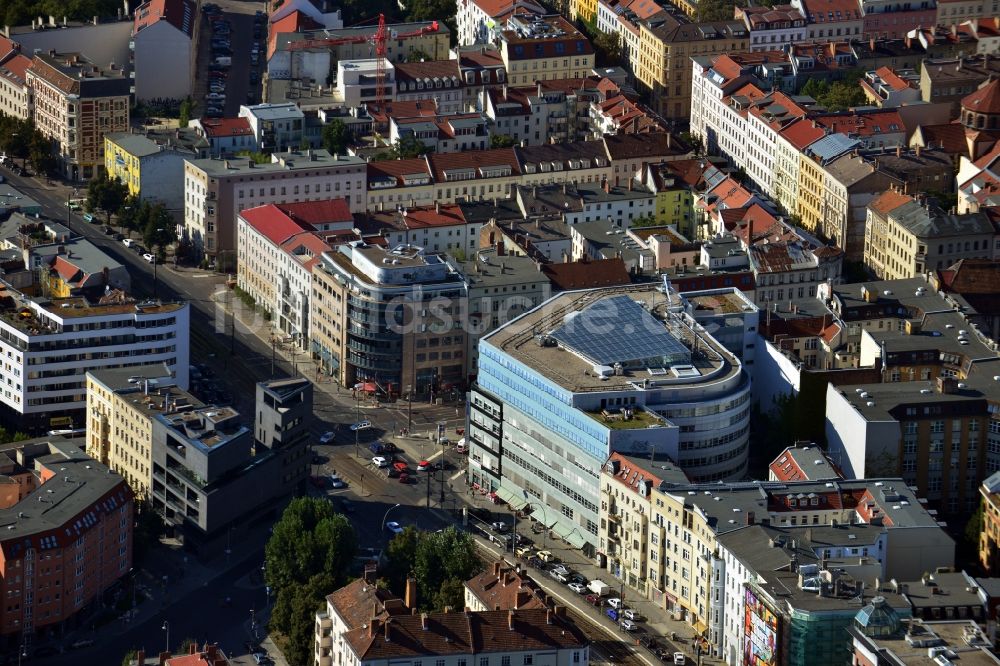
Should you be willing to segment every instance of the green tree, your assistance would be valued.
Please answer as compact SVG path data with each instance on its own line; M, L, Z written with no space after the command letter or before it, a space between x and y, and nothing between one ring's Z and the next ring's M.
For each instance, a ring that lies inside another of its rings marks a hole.
M732 20L734 16L735 3L731 0L700 0L697 4L697 19L700 21L719 21Z
M818 103L830 111L841 111L864 104L866 100L863 90L856 83L858 77L849 72L844 80L831 83L824 79L810 78L799 93L811 97Z
M132 662L136 660L138 655L136 650L132 649L125 654L122 659L121 666L132 666Z
M592 33L594 36L592 40L596 53L595 58L599 66L616 66L621 64L622 60L622 43L620 34L616 32L610 33L595 29Z
M183 128L188 126L188 124L194 112L195 104L191 97L187 97L181 102L179 110L179 126Z
M633 220L630 225L633 228L637 228L657 226L661 225L656 219L654 215L651 214L642 216Z
M457 32L455 20L457 13L457 5L456 0L407 0L406 4L408 11L406 18L410 21L442 21L449 27L452 43L455 43Z
M404 61L411 63L432 60L431 56L421 49L419 48L411 48Z
M148 218L142 230L143 242L157 255L157 259L162 262L166 255L166 248L177 241L176 221L163 204L158 203L150 208Z
M516 141L511 136L504 134L492 134L490 141L490 148L496 149L497 148L508 148L516 145Z
M88 212L102 211L106 215L109 226L112 215L118 214L123 208L128 197L128 187L118 178L110 179L106 172L102 172L99 176L91 180L88 186L87 196L85 205Z
M322 128L322 143L324 148L332 154L342 154L346 152L350 137L350 134L346 124L340 118L334 118Z
M345 580L351 562L357 550L357 538L353 528L344 516L335 512L330 502L323 499L306 497L294 499L285 510L280 520L274 525L271 536L265 548L266 583L279 593L292 584L305 584L313 575L328 574L336 585Z
M431 533L408 528L393 538L386 550L387 564L385 571L390 588L395 594L404 594L406 577L413 575L417 583L418 605L423 609L442 610L445 606L462 607L462 587L465 581L481 568L481 563L476 554L475 545L470 535L451 527L439 532Z
M268 164L271 162L271 158L270 154L263 152L259 152L244 150L236 153L237 156L251 159L256 164Z
M137 566L142 563L150 550L157 544L164 530L164 523L161 515L155 511L149 501L139 497L135 503L133 542L134 562Z
M51 177L56 175L59 172L60 162L55 153L55 146L53 141L45 136L40 132L35 130L30 140L28 160L30 162L35 173Z

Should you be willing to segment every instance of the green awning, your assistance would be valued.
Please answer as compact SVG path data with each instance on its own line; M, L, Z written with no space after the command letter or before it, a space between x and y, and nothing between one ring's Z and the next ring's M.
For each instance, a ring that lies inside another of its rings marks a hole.
M561 521L555 523L551 529L554 531L557 536L567 542L575 548L582 548L586 542L580 527L572 525L568 525Z
M519 510L528 503L521 497L519 493L506 488L502 486L496 491L496 495L504 502L510 505L515 510Z

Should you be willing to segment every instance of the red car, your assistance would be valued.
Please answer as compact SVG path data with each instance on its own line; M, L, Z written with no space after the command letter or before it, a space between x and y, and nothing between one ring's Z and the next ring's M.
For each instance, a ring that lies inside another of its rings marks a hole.
M404 484L408 484L410 480L409 474L405 473L401 473L398 479L398 482Z
M595 594L590 594L585 597L587 602L593 605L600 605L602 600L601 601L601 597Z
M403 473L408 471L408 464L404 461L395 461L392 465L398 472Z

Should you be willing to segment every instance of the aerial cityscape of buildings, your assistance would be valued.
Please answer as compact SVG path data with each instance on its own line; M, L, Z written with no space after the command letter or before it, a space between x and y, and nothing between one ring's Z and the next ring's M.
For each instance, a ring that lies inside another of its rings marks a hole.
M325 0L102 3L56 16L29 0L7 7L0 50L0 663L283 664L294 666L466 666L714 664L758 666L1000 663L995 631L1000 597L1000 6L979 0L792 0L787 4L693 0L430 0L362 5Z

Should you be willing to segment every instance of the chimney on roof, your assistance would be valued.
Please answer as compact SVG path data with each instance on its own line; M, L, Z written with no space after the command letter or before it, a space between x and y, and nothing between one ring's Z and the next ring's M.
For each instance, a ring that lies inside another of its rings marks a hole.
M137 666L144 666L145 660L145 650L141 649L137 651Z
M566 611L566 607L562 605L555 605L553 611L554 609L554 615L561 618L565 616Z
M551 626L552 622L552 618L553 614L551 609L546 609L546 624Z
M493 575L499 578L502 567L502 561L498 561L493 563ZM498 242L497 245L499 246L502 244Z
M898 145L896 149L896 154L897 158L901 158L903 150L902 145Z
M424 632L428 630L428 613L421 613L421 628Z
M510 609L508 615L508 629L513 632L514 629L514 609Z
M406 581L404 600L404 604L409 608L417 608L417 583L415 577L408 577Z
M915 156L919 158L922 152L922 148L919 144L914 147Z
M441 205L439 200L435 204L435 210L437 214L441 214Z
M196 641L193 641L193 642L189 644L189 650L188 654L191 655L197 654L198 650L198 645Z
M167 660L171 658L172 655L170 651L159 652L158 658L158 662L159 666L164 666Z
M874 52L875 50L875 39L876 38L872 37L869 42L869 46L871 51Z
M391 617L385 619L384 626L384 639L386 643L391 642L390 627Z

